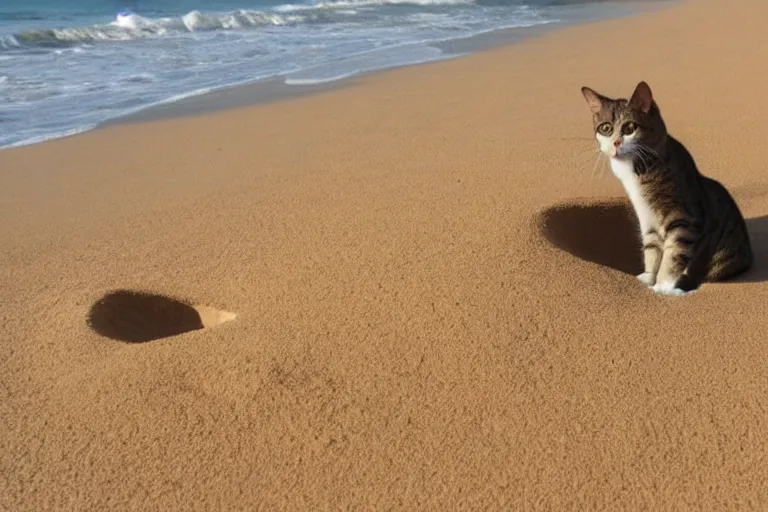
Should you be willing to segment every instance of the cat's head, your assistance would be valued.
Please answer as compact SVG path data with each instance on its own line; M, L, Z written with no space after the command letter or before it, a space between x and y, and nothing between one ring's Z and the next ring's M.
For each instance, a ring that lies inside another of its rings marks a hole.
M608 98L587 87L581 89L593 116L593 124L600 151L609 157L624 159L643 158L643 148L657 152L666 139L666 128L648 83L640 82L629 100Z

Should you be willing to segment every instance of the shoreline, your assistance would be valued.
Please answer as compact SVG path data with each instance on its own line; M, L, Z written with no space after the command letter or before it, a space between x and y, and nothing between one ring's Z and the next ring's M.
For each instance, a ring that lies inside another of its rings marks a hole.
M471 56L475 54L519 43L545 34L572 26L593 23L634 16L640 13L662 10L676 4L681 0L654 0L647 2L636 0L610 0L606 2L616 11L599 17L582 11L596 10L598 4L585 4L580 15L568 20L528 27L503 28L455 39L424 44L441 50L444 55L433 60L408 64L396 65L357 73L353 75L316 84L286 84L284 75L223 87L177 100L145 107L139 111L107 120L97 125L94 129L123 123L149 122L162 119L200 115L279 101L283 101L352 86L356 81L404 68L423 66Z
M344 77L314 84L289 84L285 82L287 76L292 73L236 84L217 87L212 90L200 92L191 91L179 99L172 98L153 104L139 107L134 111L107 119L91 126L71 130L67 133L24 141L1 147L0 151L23 147L76 136L117 124L146 122L168 118L197 115L272 102L288 100L350 86L355 81L406 67L423 66L469 56L509 45L517 44L528 39L576 25L593 23L632 16L642 13L667 8L681 0L654 0L645 3L638 0L611 0L602 4L596 3L573 7L574 11L567 20L526 27L503 28L459 38L428 43L411 43L415 47L436 48L442 52L442 56L420 62L400 64L360 72ZM600 15L595 13L601 5L608 5L611 11Z

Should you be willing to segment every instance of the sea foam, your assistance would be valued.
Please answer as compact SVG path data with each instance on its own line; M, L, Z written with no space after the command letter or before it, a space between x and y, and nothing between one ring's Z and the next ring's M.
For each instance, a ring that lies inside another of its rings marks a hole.
M146 108L230 86L281 76L288 86L326 83L370 71L449 58L436 44L503 28L544 24L556 20L563 9L512 5L500 0L322 0L289 3L263 0L259 9L234 9L223 12L199 10L117 12L103 17L82 17L55 9L55 19L4 22L0 15L0 117L4 121L0 133L0 147L31 143L80 132L107 120ZM235 5L236 0L195 0L197 5Z

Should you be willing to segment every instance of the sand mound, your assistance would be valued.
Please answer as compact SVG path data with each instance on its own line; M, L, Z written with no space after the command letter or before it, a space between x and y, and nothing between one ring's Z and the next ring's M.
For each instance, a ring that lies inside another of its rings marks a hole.
M625 273L636 275L642 272L642 262L637 224L631 206L627 200L615 200L565 203L548 208L541 213L538 220L541 233L546 239L559 248L581 259L615 269Z
M104 296L92 306L88 318L88 324L94 331L110 339L128 342L145 342L177 335L187 332L214 326L234 318L235 314L204 306L193 306L186 303L169 297L144 292L119 290Z

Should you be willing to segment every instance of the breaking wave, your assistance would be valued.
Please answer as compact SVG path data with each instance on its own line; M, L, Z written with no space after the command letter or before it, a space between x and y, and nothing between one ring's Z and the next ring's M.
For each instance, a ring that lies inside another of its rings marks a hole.
M121 13L110 23L79 27L27 30L10 35L0 35L0 50L7 50L31 48L54 48L102 42L115 42L151 38L172 37L190 33L222 30L226 31L250 29L258 27L330 22L345 18L356 12L349 9L383 6L450 6L474 4L474 0L339 0L306 4L287 4L279 6L270 12L244 9L225 13L204 13L196 10L179 17L149 18L132 13Z
M30 30L0 37L0 49L10 49L30 47L57 47L88 43L126 41L140 39L178 36L186 33L221 30L237 30L272 25L291 25L314 21L321 21L321 16L303 15L292 15L246 10L241 10L223 14L205 14L196 10L176 18L147 18L134 14L119 14L113 22L82 27Z
M423 7L436 6L449 6L472 5L476 4L474 0L333 0L335 1L318 2L307 4L287 4L276 7L276 10L282 12L311 11L319 9L349 9L369 7L398 6L419 6Z

